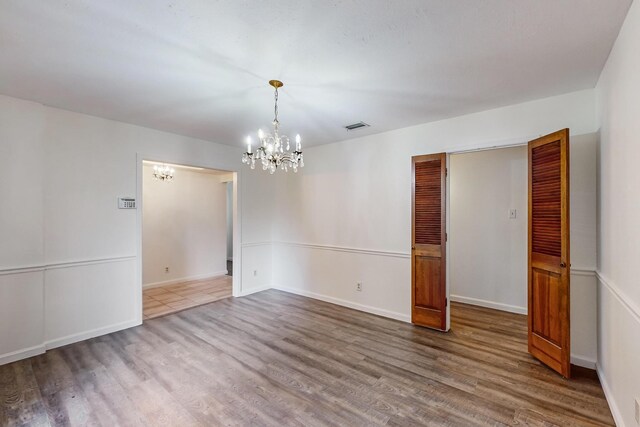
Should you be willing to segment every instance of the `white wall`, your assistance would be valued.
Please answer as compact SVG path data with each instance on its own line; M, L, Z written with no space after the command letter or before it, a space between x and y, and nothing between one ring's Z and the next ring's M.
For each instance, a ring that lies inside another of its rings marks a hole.
M569 126L574 142L592 142L595 129L595 98L593 90L587 90L361 138L307 149L305 166L299 174L279 177L277 194L274 231L274 287L331 301L404 320L410 319L411 156L422 154L524 143L538 136ZM593 262L581 261L578 248L573 257L573 269L584 269L583 276L574 280L574 298L595 303L594 288L587 283L593 280ZM595 336L574 334L586 341L574 344L574 362L592 366L595 352ZM594 305L573 313L588 318L582 323L593 326L596 322ZM363 281L363 292L355 291L356 281ZM577 151L572 143L572 153Z
M596 89L600 128L600 141L598 155L598 243L598 312L599 316L598 369L618 425L631 427L637 425L634 416L634 399L640 399L640 290L638 268L640 257L640 169L638 163L640 156L640 36L640 4L636 1L632 5L600 78Z
M226 217L226 256L227 260L233 260L233 210L232 206L233 196L233 186L232 182L225 183L226 187L226 200L227 204Z
M18 359L53 347L141 323L141 294L139 286L137 216L136 210L117 210L117 196L137 196L138 161L144 158L225 170L238 170L238 254L242 253L243 269L260 269L259 275L243 278L240 271L233 279L238 281L237 293L243 295L263 288L271 279L270 265L265 268L264 259L271 260L271 244L243 249L244 243L271 242L270 208L264 209L261 202L272 198L273 186L266 173L246 170L240 162L241 149L62 110L0 95L0 156L4 161L0 173L2 207L0 217L0 363Z
M596 262L596 230L597 196L596 173L597 133L571 137L570 150L570 212L571 300L571 341L572 363L595 369L597 358L597 281L595 276Z
M482 305L523 314L527 313L527 191L528 163L526 146L514 147L451 155L449 164L450 196L449 266L450 276L450 300ZM516 209L516 219L509 219L509 209Z
M143 167L143 257L143 287L223 275L226 274L227 242L227 183L221 183L220 175L191 169L177 168L174 180L168 183L153 178L153 165L146 163ZM167 273L165 267L170 268Z

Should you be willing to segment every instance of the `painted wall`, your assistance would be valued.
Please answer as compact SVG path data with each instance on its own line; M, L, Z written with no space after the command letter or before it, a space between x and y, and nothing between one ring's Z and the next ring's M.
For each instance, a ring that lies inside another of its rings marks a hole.
M244 270L260 269L258 276L244 277L238 273L238 294L245 294L264 288L271 280L270 266L264 266L264 259L271 260L271 243L244 249L243 243L270 242L272 233L270 221L264 221L272 212L260 203L270 198L273 187L261 170L247 173L240 161L241 149L62 110L0 95L0 156L6 165L0 169L0 195L2 202L0 219L0 363L16 360L57 346L135 325L141 321L136 210L117 210L117 196L137 196L137 154L141 153L145 158L226 170L239 170L238 231L236 246L242 254Z
M593 142L595 127L595 97L592 89L361 138L307 149L305 167L299 175L279 176L274 231L274 286L288 291L323 299L403 320L410 319L411 156L421 154L523 143L536 137L566 127L570 127L574 142ZM593 304L573 311L592 331L595 324L595 307L594 262L580 256L579 249L574 252L573 269L584 269L584 276L574 279L574 293L572 301L587 301ZM576 332L575 337L584 341L574 344L573 360L577 363L594 366L595 336ZM363 282L363 292L355 291L357 281ZM590 241L587 246L594 248L595 243ZM595 194L592 188L591 193L595 204Z
M225 183L226 187L226 253L226 259L233 261L233 209L232 205L233 197L233 182Z
M153 178L153 165L145 164L143 168L143 269L143 286L151 286L222 275L226 274L227 240L227 183L221 183L220 175L186 169L177 168L174 180L170 182L163 182ZM167 273L165 267L170 268Z
M527 192L528 172L527 147L516 147L451 155L449 167L450 191L450 222L449 242L450 300L480 305L523 314L527 313ZM516 209L516 219L509 219L509 209Z
M640 399L640 288L637 264L640 257L640 174L638 164L640 157L640 54L640 4L634 1L599 80L596 90L600 133L598 156L598 313L599 317L598 370L618 425L630 427L637 425L634 416L634 399Z

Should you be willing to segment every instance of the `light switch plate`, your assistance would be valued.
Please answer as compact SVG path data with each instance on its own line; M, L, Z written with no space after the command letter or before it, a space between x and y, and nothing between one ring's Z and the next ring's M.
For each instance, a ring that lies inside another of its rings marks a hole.
M509 212L509 218L512 219L516 219L517 217L517 210L515 209L510 209Z

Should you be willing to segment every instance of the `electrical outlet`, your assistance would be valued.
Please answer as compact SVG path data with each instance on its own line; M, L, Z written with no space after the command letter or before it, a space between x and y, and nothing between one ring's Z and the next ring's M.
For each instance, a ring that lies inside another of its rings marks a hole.
M258 275L258 271L256 269L255 271L254 269L253 274L254 277Z
M509 212L509 219L516 219L517 217L517 210L515 209L510 209Z
M635 401L635 418L638 425L640 425L640 398L637 398Z
M362 284L361 282L357 282L356 286L356 290L358 291L362 291Z
M169 267L165 267L165 273L169 273Z

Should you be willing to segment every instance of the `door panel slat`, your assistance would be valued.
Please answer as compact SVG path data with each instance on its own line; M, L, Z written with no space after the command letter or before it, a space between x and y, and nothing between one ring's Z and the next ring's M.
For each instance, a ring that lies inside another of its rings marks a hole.
M441 242L441 181L441 163L439 159L420 162L415 164L415 194L414 198L415 232L415 244L426 244L439 245Z
M528 264L529 352L545 364L566 377L570 376L570 275L569 237L569 135L568 128L529 142L529 237Z
M560 141L556 141L533 148L531 157L532 167L532 246L531 251L559 257L561 253L561 173L560 162L561 152Z
M440 330L446 330L446 323L447 305L446 300L445 203L446 189L445 185L446 167L446 154L437 154L433 155L412 157L413 186L412 191L412 323Z

